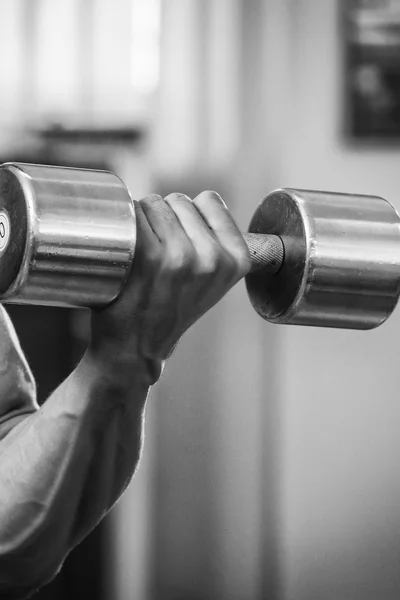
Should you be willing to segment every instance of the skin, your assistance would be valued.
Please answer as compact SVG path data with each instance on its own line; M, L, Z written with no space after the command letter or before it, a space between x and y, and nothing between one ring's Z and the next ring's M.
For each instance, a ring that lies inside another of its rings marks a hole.
M185 331L224 296L250 269L250 258L247 247L223 200L215 192L204 192L193 200L181 194L173 194L164 199L155 194L135 203L138 227L136 252L129 279L120 297L110 306L100 311L92 311L92 332L91 341L81 362L39 410L36 400L35 382L23 355L11 323L3 308L0 313L1 343L0 371L0 596L3 600L27 598L57 574L69 552L99 523L120 497L132 479L140 458L146 402L151 388L159 379L171 354Z

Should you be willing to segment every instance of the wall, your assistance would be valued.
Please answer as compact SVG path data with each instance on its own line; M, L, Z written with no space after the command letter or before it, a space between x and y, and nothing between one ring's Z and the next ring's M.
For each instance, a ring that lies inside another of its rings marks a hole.
M283 422L281 497L282 587L284 600L371 600L396 600L400 595L400 446L398 431L400 415L400 372L398 368L398 338L400 315L398 311L379 330L364 333L292 328L280 328L280 378L279 385ZM342 110L340 99L342 80L341 53L342 46L337 0L293 0L285 3L292 34L287 38L288 66L286 84L290 101L286 101L287 118L281 121L284 159L280 174L282 186L378 194L384 196L400 210L400 151L396 149L352 147L341 138Z
M103 128L143 125L149 117L149 97L138 92L132 71L133 53L138 50L132 41L134 7L145 24L146 4L140 0L84 0L1 0L0 47L3 59L0 68L1 79L4 84L0 101L0 126L2 130L1 146L8 148L15 140L16 132L22 137L21 129L25 126L34 128L60 122L63 126L99 127Z

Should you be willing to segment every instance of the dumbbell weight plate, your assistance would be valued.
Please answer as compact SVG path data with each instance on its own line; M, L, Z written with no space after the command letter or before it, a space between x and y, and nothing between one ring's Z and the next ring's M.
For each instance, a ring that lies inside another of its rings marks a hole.
M113 301L119 294L126 280L134 254L136 238L136 226L134 206L128 191L123 183L115 174L103 171L11 163L0 166L0 302L65 306L103 306Z
M0 297L6 294L16 279L20 271L24 257L28 234L28 222L27 205L24 199L24 192L20 180L13 175L9 170L0 168L0 279Z
M283 265L276 275L268 275L261 270L250 274L245 278L250 299L257 312L265 319L273 323L362 329L371 329L384 322L396 306L400 291L400 221L395 209L384 199L372 196L352 195L289 189L282 189L271 193L260 203L250 223L249 232L279 235L284 244L285 254Z

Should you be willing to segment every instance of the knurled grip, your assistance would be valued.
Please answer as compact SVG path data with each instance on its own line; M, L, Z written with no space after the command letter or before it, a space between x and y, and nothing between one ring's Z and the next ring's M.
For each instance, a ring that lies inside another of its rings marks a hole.
M283 263L284 257L284 246L280 237L276 235L270 234L242 233L244 239L249 249L251 260L251 267L250 272L256 271L262 268L266 274L273 275L279 271Z

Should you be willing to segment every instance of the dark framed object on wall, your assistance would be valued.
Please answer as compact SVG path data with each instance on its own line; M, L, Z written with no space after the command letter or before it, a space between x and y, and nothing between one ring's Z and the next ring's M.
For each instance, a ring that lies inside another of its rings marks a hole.
M350 138L377 141L400 141L400 0L342 0L345 46L345 99L346 133Z

